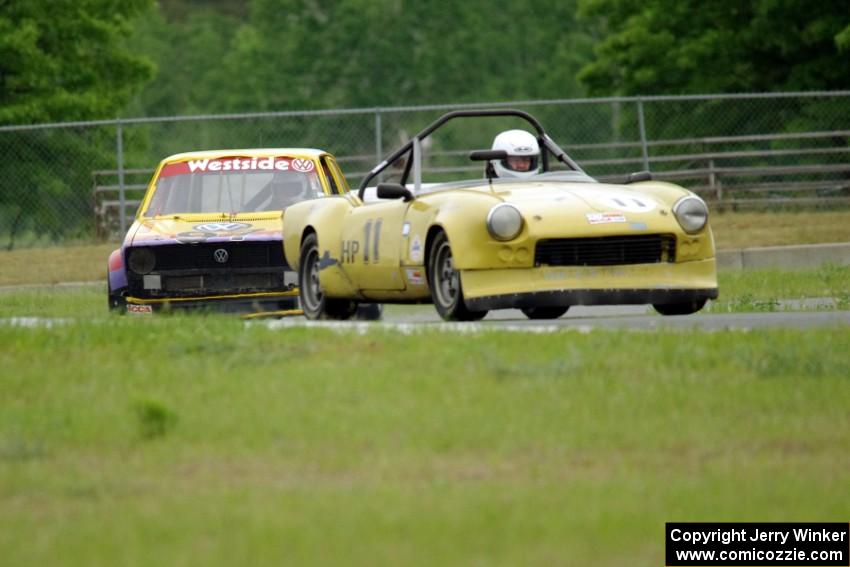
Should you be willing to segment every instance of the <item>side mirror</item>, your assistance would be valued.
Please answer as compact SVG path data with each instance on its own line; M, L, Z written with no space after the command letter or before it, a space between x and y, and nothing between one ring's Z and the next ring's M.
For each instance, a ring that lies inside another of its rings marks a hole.
M469 159L473 161L480 161L501 160L507 158L507 152L504 150L477 150L471 152L469 155Z
M629 184L637 182L648 181L652 181L652 176L651 172L647 171L642 171L638 172L634 172L629 175L625 183L625 184Z
M376 189L376 196L380 199L396 199L401 198L406 202L414 199L413 193L408 189L400 184L392 183L380 183Z

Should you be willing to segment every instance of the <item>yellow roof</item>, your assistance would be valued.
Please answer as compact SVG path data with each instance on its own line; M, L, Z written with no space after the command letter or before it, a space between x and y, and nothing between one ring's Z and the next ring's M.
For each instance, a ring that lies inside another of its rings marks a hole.
M235 155L242 156L258 157L271 156L280 156L282 155L295 157L315 159L327 153L326 151L312 148L253 148L249 149L240 149L210 150L187 152L172 155L164 159L165 162L175 162L193 159L214 159L233 156Z

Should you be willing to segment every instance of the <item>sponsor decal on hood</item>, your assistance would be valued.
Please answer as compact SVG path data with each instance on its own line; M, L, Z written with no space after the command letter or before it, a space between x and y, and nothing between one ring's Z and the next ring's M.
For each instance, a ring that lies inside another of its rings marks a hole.
M270 156L266 157L231 157L212 159L208 158L165 164L158 177L165 177L195 173L238 171L287 171L292 170L306 173L315 170L315 163L310 159L279 157Z

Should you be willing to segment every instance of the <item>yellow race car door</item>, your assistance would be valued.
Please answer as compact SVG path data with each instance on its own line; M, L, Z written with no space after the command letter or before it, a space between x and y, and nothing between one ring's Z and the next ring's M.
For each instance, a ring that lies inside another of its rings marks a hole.
M405 287L400 268L400 258L402 242L402 226L409 203L399 199L378 202L352 208L345 219L342 236L340 261L345 271L358 288L364 290L401 290Z

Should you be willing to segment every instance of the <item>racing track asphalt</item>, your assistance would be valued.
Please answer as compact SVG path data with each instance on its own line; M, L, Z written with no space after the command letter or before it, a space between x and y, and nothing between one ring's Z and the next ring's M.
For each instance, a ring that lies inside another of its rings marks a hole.
M475 333L489 330L536 333L551 333L565 331L588 332L597 329L620 329L651 332L656 330L701 331L747 330L771 328L792 328L796 329L831 328L844 332L850 330L850 311L790 311L751 313L707 313L684 316L663 317L644 306L574 307L567 314L556 320L529 320L518 310L505 310L491 313L479 323L443 322L431 306L404 307L388 306L381 322L349 321L308 321L301 317L257 321L274 329L313 326L360 333L367 333L378 328L408 334L430 330L461 333Z
M477 323L444 323L431 305L411 306L387 306L383 321L376 324L359 321L311 323L300 316L266 321L272 328L313 325L327 325L341 330L352 329L362 333L373 326L401 329L407 332L431 328L460 332L473 332L491 329L538 333L564 330L621 329L651 331L659 329L720 331L729 329L794 328L799 329L831 327L847 331L850 326L850 311L836 310L833 300L826 298L782 301L779 307L791 310L770 312L718 313L705 312L693 315L665 317L657 314L648 306L621 306L573 307L561 318L554 320L529 320L518 310L493 311L483 320ZM24 326L49 324L61 321L48 318L0 318L0 323ZM57 287L53 286L8 286L0 291L34 287ZM82 283L71 284L71 286L102 285L102 282Z
M625 329L650 331L660 329L720 331L730 329L792 328L801 329L823 327L834 327L846 330L850 327L850 311L825 310L819 311L788 311L745 313L703 313L685 316L660 316L646 306L618 306L582 307L572 307L567 314L556 320L528 320L519 310L505 310L492 312L479 323L481 330L506 328L516 330L526 328L530 331L553 331L563 329ZM384 322L390 325L415 325L425 328L443 323L431 305L402 310L390 308L385 312Z

